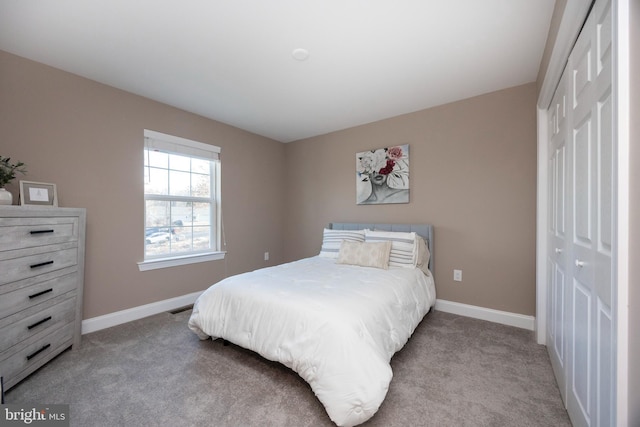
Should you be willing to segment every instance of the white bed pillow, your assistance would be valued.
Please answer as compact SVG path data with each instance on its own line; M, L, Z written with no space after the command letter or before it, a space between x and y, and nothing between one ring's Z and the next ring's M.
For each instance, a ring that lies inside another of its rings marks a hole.
M426 240L421 236L417 234L416 244L417 242L417 248L416 267L420 268L427 276L431 275L429 268L430 254Z
M343 241L339 253L338 258L336 262L340 264L346 264L367 267L372 267L384 269L388 269L389 258L392 244L390 241L382 242L359 242Z
M418 252L417 238L421 238L414 232L397 232L389 231L365 230L365 242L381 242L388 241L392 243L389 261L389 267L411 268L415 268L417 264Z
M318 256L323 257L337 259L343 241L358 242L365 242L365 237L364 230L339 230L327 229L325 228L323 232L323 240L321 250Z

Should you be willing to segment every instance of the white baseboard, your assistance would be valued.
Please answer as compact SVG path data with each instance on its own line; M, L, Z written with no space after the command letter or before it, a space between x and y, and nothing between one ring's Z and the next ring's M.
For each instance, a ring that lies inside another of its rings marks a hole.
M194 303L197 298L202 292L195 292L189 294L128 309L88 319L82 320L82 334L86 334L153 315L166 311L168 311L187 306Z
M195 292L189 294L116 312L88 319L82 320L82 334L86 334L146 317L186 306L194 303L197 298L202 292ZM435 306L436 310L489 321L534 331L536 317L523 315L475 306L438 299Z
M535 317L481 307L443 300L437 299L435 307L436 310L464 316L493 322L525 329L533 331L535 328Z

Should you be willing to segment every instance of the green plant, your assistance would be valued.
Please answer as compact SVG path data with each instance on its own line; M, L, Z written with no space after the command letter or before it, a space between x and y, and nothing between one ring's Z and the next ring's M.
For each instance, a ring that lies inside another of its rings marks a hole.
M11 182L16 177L16 173L21 173L25 174L26 172L25 164L19 161L16 163L11 164L11 159L7 157L0 156L0 188Z

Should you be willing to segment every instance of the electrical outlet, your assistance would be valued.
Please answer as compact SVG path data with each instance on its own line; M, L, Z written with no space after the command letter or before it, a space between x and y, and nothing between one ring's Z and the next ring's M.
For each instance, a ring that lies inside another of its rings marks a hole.
M462 280L462 270L453 269L453 280L461 282Z
M269 257L270 255L268 251L264 253L264 260L267 261L269 260Z

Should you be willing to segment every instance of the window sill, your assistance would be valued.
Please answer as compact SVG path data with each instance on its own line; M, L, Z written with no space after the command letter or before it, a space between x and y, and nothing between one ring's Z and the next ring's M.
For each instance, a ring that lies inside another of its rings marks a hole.
M217 260L221 260L225 258L226 251L221 251L219 252L211 252L200 254L182 256L167 258L161 258L148 260L141 262L137 262L139 271L145 271L171 267L191 264Z

